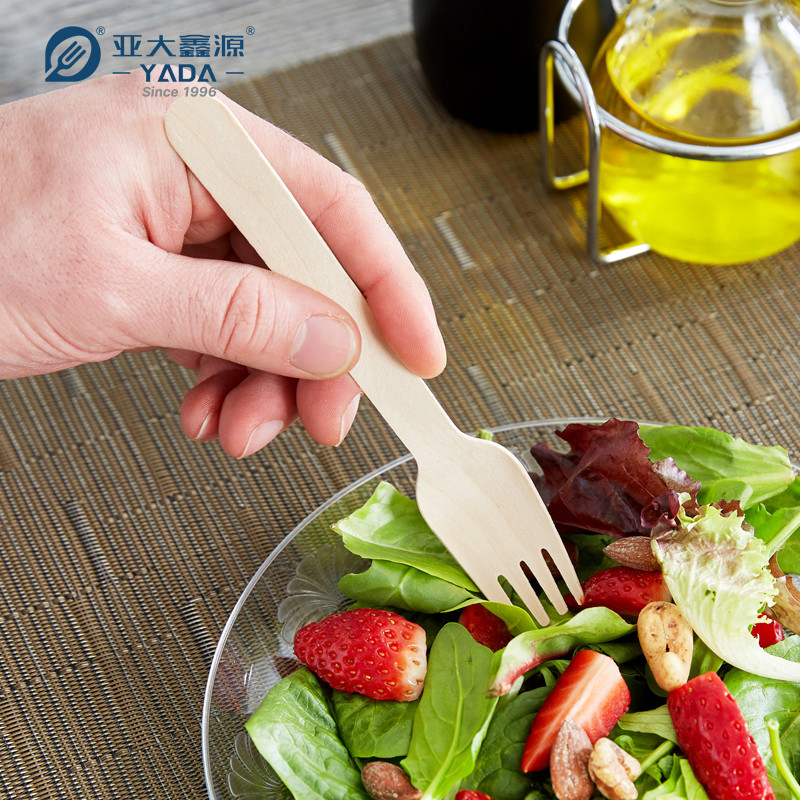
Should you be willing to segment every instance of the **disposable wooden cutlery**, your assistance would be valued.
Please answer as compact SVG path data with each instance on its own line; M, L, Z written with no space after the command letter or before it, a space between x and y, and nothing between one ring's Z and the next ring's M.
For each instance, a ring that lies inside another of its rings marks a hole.
M423 517L488 600L508 603L513 589L540 625L550 621L524 568L534 578L558 613L566 612L565 602L545 558L546 553L576 599L582 597L579 581L559 535L526 469L511 452L494 442L468 436L453 424L423 380L408 371L386 344L365 299L260 150L224 103L213 97L182 98L171 105L166 116L166 133L175 150L272 270L308 286L333 299L351 314L362 334L361 356L350 374L410 452L417 462L416 499Z

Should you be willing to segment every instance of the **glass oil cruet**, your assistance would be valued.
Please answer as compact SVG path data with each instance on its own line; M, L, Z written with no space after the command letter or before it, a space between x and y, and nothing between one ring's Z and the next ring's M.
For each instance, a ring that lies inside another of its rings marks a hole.
M734 264L762 258L782 250L800 238L800 5L794 0L635 0L620 10L618 20L596 56L588 77L571 59L568 50L555 45L542 61L555 54L566 60L573 96L582 101L590 123L600 134L593 181L602 206L636 243L629 252L649 248L676 259L705 264ZM564 16L582 1L569 2ZM559 38L566 37L563 18Z

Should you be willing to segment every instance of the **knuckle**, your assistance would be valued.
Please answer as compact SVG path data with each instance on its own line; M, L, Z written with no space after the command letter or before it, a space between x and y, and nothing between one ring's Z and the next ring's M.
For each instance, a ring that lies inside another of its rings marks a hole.
M349 173L331 164L332 172L321 174L321 179L325 181L324 185L319 187L319 196L326 198L311 219L316 224L322 217L335 215L344 220L357 220L359 216L358 212L374 204L372 198L362 182Z
M241 364L247 353L260 352L267 348L274 339L275 329L275 298L269 281L265 281L262 276L253 271L248 271L238 278L232 288L228 287L227 292L228 299L220 315L217 325L210 328L217 346L208 348L205 352L214 352L221 357Z

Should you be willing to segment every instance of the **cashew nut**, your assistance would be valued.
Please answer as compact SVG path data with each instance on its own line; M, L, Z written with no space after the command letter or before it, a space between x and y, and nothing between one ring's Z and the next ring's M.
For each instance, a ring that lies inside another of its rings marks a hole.
M693 632L676 605L663 601L655 601L648 604L640 613L637 620L638 636L642 651L659 687L668 692L672 691L687 682L691 666L693 643Z
M602 737L596 742L589 760L588 769L590 776L603 796L611 800L636 800L638 793L633 781L642 773L640 762L625 751L608 738Z

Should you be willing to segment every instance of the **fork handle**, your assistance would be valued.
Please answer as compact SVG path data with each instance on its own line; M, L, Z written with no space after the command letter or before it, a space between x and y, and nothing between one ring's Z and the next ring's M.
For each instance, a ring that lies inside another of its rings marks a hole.
M461 434L423 381L408 370L387 345L364 297L256 144L227 107L218 98L197 98L178 99L169 107L165 122L166 133L172 146L272 271L304 284L335 301L353 317L361 333L361 355L351 372L353 378L403 443L418 461L428 453L445 452L452 436Z

